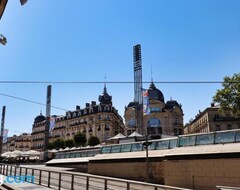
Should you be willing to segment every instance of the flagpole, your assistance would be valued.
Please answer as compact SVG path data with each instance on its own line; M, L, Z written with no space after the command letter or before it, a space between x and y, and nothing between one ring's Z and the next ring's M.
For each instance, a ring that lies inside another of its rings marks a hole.
M142 100L142 117L142 119L144 115L148 115L150 114L149 101L148 90L146 90L142 89L142 93L143 93L142 99L144 98L144 100ZM146 181L148 184L149 180L149 160L148 147L151 143L148 142L148 126L146 126L145 130L145 134L146 140L143 144L146 150ZM145 107L144 109L144 105L145 103ZM142 123L143 125L143 122Z

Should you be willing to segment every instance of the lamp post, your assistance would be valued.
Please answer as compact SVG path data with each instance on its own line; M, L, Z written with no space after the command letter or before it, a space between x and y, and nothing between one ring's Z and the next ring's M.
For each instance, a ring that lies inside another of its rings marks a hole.
M152 143L153 142L149 142L148 139L148 128L146 131L146 140L143 144L144 147L146 151L146 181L148 184L149 180L149 158L148 151L149 149L148 148Z

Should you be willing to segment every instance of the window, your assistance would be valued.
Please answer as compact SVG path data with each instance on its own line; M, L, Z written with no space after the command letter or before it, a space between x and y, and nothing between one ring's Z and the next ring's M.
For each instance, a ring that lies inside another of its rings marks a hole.
M150 112L160 112L161 110L161 108L159 107L150 107Z
M109 124L105 124L105 130L110 130Z
M157 118L152 118L148 120L148 127L160 127L161 125L161 123L159 119Z
M177 139L172 139L174 140L170 140L169 147L170 148L175 148L177 145Z
M214 134L208 134L204 135L197 135L196 140L196 145L202 145L213 144L214 140Z
M195 145L195 142L196 136L187 136L185 137L179 137L179 146L182 147L187 146L191 146Z
M216 131L220 131L221 130L220 125L216 125Z
M115 145L117 146L112 146L111 151L111 153L119 153L121 148L121 145Z
M110 116L108 115L106 115L106 120L110 120Z
M225 143L234 142L234 132L223 132L225 133L218 132L220 133L216 133L215 137L215 141L216 145L218 143Z
M103 154L107 154L111 152L111 146L106 146L102 148L101 153Z
M135 120L136 119L132 118L128 120L128 124L130 127L134 127L136 124L135 125Z
M141 143L134 143L136 144L132 144L131 152L132 151L142 151L143 147Z
M167 140L163 140L165 141L158 141L156 147L156 149L160 150L161 149L168 149L169 145L169 141Z
M125 144L127 145L122 145L121 148L121 152L130 152L131 148L131 144Z

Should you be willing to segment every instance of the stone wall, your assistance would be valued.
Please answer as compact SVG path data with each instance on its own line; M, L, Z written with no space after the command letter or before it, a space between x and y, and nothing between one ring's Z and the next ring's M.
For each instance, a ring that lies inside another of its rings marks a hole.
M214 159L192 160L185 160L173 161L169 160L165 162L165 173L164 178L166 186L167 185L182 187L188 188L192 188L196 190L216 190L216 185L227 186L240 187L240 159L236 158L235 160L234 158L228 159L223 158L221 159Z
M134 180L145 181L146 179L146 162L142 161L134 162L129 162L123 161L125 162L120 162L90 163L88 165L88 173L92 174L108 176ZM150 170L149 177L150 182L162 184L164 184L164 167L163 162L150 162L149 166Z

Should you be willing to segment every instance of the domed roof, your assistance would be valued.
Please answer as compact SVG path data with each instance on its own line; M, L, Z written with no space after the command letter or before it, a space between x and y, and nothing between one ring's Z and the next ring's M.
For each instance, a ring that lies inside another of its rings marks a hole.
M178 103L177 101L173 100L169 100L168 102L167 100L166 107L168 109L172 109L174 107L181 107Z
M136 107L137 104L138 106L138 102L130 102L127 107L129 108L130 107Z
M168 102L167 100L166 107L172 108L176 106L180 107L179 106L179 105L177 101L175 100L169 100Z
M43 116L40 112L40 115L39 115L35 118L34 123L39 123L45 120L46 120L45 116Z
M162 92L158 89L156 88L153 82L152 81L148 90L149 100L158 100L164 103L164 96Z

